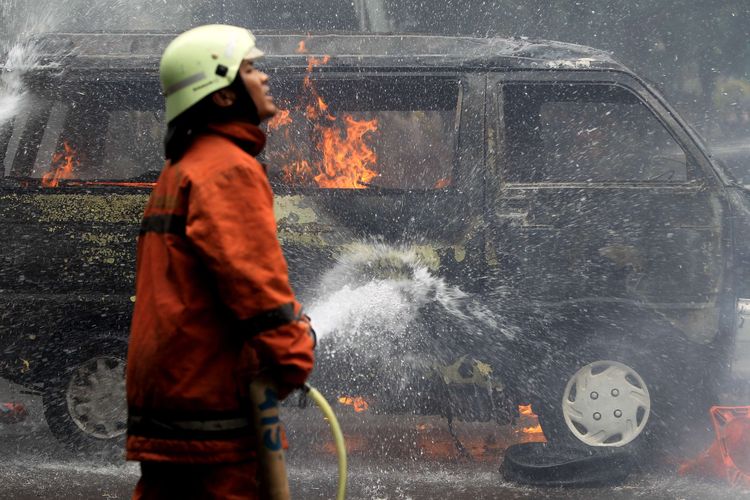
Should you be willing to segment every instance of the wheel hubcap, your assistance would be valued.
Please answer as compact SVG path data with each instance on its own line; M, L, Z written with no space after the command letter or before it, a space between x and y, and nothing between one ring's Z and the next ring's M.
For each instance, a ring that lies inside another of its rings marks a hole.
M562 405L563 414L567 425L576 438L590 446L622 446L632 441L643 431L650 413L651 401L647 386L639 374L633 369L625 364L613 361L598 361L583 367L575 373L568 382L563 396Z
M96 357L82 364L72 373L66 394L68 411L73 421L83 432L92 437L103 439L111 439L126 433L127 408L125 401L125 361L115 357Z

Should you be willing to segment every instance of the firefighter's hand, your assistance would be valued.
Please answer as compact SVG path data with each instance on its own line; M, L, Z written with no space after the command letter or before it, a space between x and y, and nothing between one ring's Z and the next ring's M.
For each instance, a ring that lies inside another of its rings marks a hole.
M287 398L290 394L296 390L300 389L304 386L294 383L290 383L284 380L285 377L283 375L276 378L277 383L276 384L278 396L279 400L283 400Z

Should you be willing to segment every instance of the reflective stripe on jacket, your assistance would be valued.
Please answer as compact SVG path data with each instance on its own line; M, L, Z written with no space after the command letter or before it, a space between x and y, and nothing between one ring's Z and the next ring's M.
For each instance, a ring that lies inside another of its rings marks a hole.
M132 321L127 370L127 393L129 413L127 459L201 463L238 462L254 456L254 434L248 419L247 386L254 371L267 368L283 388L301 386L312 369L314 344L309 327L289 285L287 267L277 238L272 193L264 168L255 159L266 141L262 130L250 124L238 122L212 126L197 138L181 160L165 166L146 208L138 242L136 280L136 304Z

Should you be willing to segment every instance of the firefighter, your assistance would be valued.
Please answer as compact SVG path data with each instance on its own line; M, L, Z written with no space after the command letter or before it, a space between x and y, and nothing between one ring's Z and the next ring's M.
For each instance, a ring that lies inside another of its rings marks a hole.
M268 76L253 65L264 54L256 47L254 35L244 28L211 24L190 30L177 37L166 49L161 60L160 77L166 100L167 134L165 144L167 160L145 210L138 241L136 273L136 299L129 346L127 371L128 429L126 458L141 462L141 475L133 498L257 498L254 428L248 399L249 383L260 375L273 381L281 400L304 383L313 367L314 334L289 285L287 267L277 237L271 189L263 166L254 157L264 148L265 136L258 125L278 112L268 91Z

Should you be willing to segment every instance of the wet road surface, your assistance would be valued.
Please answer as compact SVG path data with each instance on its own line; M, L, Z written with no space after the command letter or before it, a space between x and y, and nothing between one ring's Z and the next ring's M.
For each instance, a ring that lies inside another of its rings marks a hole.
M440 458L435 450L427 454L422 448L416 456L403 453L412 443L401 434L385 434L382 422L374 438L384 444L374 453L368 453L376 440L365 443L352 439L352 454L350 462L349 500L399 499L428 500L447 498L455 500L560 498L565 499L697 499L725 500L750 497L750 492L679 477L668 468L661 472L650 471L633 474L625 483L608 487L584 488L535 488L505 483L498 471L500 457L491 456ZM28 405L29 417L23 422L12 425L0 425L0 498L27 499L128 499L138 477L138 465L117 460L112 463L77 456L57 443L43 422L41 402L38 398L7 391L0 387L0 401L18 400ZM301 413L287 410L291 444L297 448L289 455L292 498L310 500L334 498L337 478L335 457L329 448L325 426L307 425L316 414L306 410ZM384 446L388 441L404 441L402 448ZM343 411L342 423L351 423L355 417L349 418Z
M750 498L750 492L727 488L664 475L645 475L634 478L621 485L604 488L532 488L505 483L493 467L416 465L392 463L388 465L365 463L352 463L348 498L353 500L396 499L429 500L448 498L453 500L558 498L563 499L629 499L633 498L656 499L721 499ZM128 499L138 476L138 468L133 464L105 465L84 461L31 456L23 460L16 458L4 462L0 476L0 497L19 499L54 499L88 498ZM293 499L330 499L334 497L336 486L336 473L334 465L308 467L303 464L292 464L290 473Z

